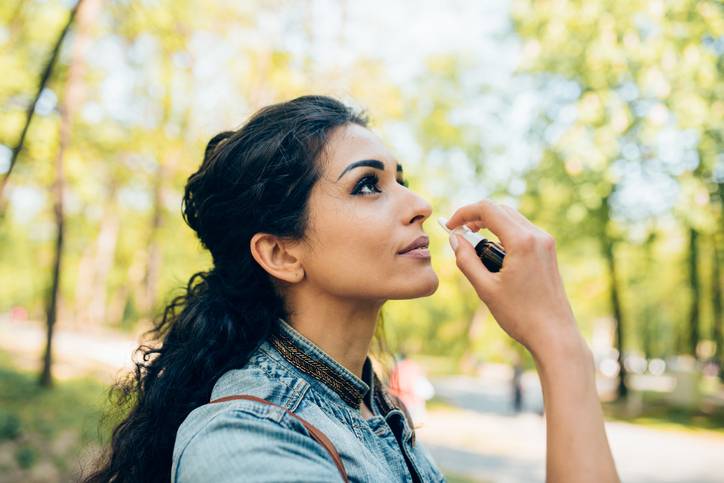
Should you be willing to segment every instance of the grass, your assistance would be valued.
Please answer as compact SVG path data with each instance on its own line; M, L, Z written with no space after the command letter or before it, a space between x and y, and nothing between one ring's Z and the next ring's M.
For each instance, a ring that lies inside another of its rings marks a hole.
M432 411L439 410L456 411L460 411L460 408L450 403L446 400L436 395L429 399L426 403L426 409Z
M0 350L0 472L3 476L3 481L70 481L77 475L79 459L84 450L103 441L106 436L99 433L98 424L107 393L107 386L89 377L58 382L52 389L41 388L37 383L37 375L16 368L8 354Z
M695 433L703 435L710 434L717 437L724 437L724 407L713 407L707 410L702 408L689 409L672 406L661 393L646 392L642 393L642 403L639 412L633 413L625 401L602 403L606 421L621 421L657 429ZM435 396L427 402L427 409L431 411L441 410L448 411L457 411L461 409L439 396Z
M483 480L475 479L471 479L467 477L453 473L443 471L445 477L446 483L479 483Z
M603 407L606 419L628 422L658 429L713 434L719 437L724 435L724 407L714 407L706 411L701 408L684 408L673 406L659 393L645 391L642 395L642 402L640 410L633 413L624 401L605 403Z

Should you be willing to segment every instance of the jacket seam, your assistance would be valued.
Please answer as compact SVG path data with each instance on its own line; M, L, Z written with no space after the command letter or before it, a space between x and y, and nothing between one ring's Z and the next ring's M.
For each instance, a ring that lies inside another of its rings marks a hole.
M281 370L285 371L287 375L298 378L305 382L309 386L309 390L312 391L326 402L334 405L346 411L353 413L350 409L348 405L330 399L323 394L319 393L312 383L308 382L303 374L303 372L292 366L288 366L285 360L282 364L271 354L264 348L261 347L258 349L274 362L277 363ZM273 377L271 374L264 369L268 376ZM329 415L325 410L325 414L331 417L333 415ZM316 404L319 407L324 411L324 408ZM279 382L286 385L286 384L280 381Z
M304 382L305 390L300 396L297 401L290 410L295 411L301 404L304 397L308 395L312 400L307 402L319 408L322 413L330 419L341 423L346 427L349 422L348 428L355 436L360 441L364 441L363 429L357 426L357 420L362 418L356 414L346 405L330 399L329 397L317 390L313 384L307 381L300 371L293 366L288 366L286 360L280 361L264 347L260 347L259 349L271 363L275 363L280 371L284 371L289 376L299 379ZM317 400L321 400L328 404L333 404L337 406L337 409L344 412L344 418L349 420L347 421L342 420L329 409L318 403ZM273 380L277 380L266 368L262 368L269 377ZM279 381L280 383L289 387L285 382ZM290 388L293 392L297 389Z
M300 404L306 392L303 388L299 389L298 385L292 386L288 384L280 378L274 377L274 374L268 369L270 368L263 365L254 364L255 366L262 370L272 382L280 384L291 391L290 396L283 402L283 406L293 412ZM259 351L265 354L267 358L271 357L266 350L259 346ZM303 385L310 386L308 382L302 378Z

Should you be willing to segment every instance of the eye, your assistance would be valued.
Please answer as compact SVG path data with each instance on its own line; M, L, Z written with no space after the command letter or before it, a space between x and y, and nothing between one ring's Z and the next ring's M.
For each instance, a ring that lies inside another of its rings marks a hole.
M377 175L373 174L370 174L363 177L358 183L352 193L354 195L360 194L365 195L380 193L381 191L378 187L379 179ZM406 179L398 178L397 183L405 187L408 187L408 183Z
M353 191L352 194L355 195L359 194L364 195L368 195L381 192L377 186L379 179L377 175L366 175L358 182Z

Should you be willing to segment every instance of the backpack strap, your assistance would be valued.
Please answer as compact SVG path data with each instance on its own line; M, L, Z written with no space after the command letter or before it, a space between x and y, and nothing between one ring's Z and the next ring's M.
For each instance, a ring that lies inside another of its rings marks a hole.
M344 466L342 460L333 444L323 432L307 421L286 408L261 398L250 395L232 395L223 397L210 401L210 403L218 403L233 400L250 400L281 408L304 425L314 440L321 444L330 455L335 463L345 483L348 483L348 477Z

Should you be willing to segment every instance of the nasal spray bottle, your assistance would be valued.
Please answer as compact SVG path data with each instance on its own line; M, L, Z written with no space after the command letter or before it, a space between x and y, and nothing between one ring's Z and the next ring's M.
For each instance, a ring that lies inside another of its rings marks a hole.
M489 240L474 232L464 225L451 230L446 226L447 222L446 218L440 217L437 222L450 234L454 233L460 235L468 241L474 248L478 256L487 269L492 272L497 272L501 270L506 253L502 247L498 244Z

